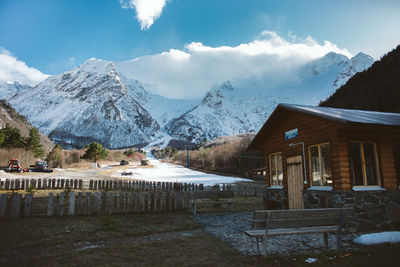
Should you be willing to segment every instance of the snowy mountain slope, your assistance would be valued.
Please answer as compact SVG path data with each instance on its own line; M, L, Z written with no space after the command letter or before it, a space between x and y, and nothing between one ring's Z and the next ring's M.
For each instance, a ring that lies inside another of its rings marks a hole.
M110 148L126 147L148 142L154 137L161 127L144 108L134 98L129 95L127 88L122 82L112 62L91 59L74 69L49 78L33 88L13 96L9 101L17 111L27 117L29 121L56 142L61 144L65 147L82 147L91 142L96 141Z
M134 79L130 79L126 77L120 72L118 72L120 78L122 82L126 87L129 95L143 106L151 115L161 126L165 126L170 120L179 116L191 108L199 102L196 100L172 99L167 98L154 94L150 93L152 85L144 84L139 81Z
M7 99L18 92L20 92L28 89L32 87L26 84L22 84L17 81L0 81L0 99Z
M228 81L221 85L213 88L205 96L200 104L179 117L170 121L165 127L166 131L175 138L183 140L189 140L196 143L207 140L211 140L221 136L257 131L276 105L281 102L292 102L292 98L281 97L267 93L257 95L243 94L246 88L234 88L231 83Z
M230 135L254 131L258 131L277 104L281 102L307 104L317 105L320 100L330 95L339 85L344 83L357 72L369 67L373 62L373 58L361 53L351 59L345 56L329 52L327 55L301 67L296 78L281 82L272 89L263 90L240 86L234 86L228 81L210 90L203 99L201 103L181 116L170 121L164 128L174 138L196 142L208 140L225 135Z
M81 147L93 141L97 141L110 148L127 147L144 143L165 144L174 139L196 142L213 139L222 136L257 131L278 103L283 102L314 105L331 94L339 86L344 83L357 72L369 67L373 62L373 58L361 53L350 59L345 56L333 53L329 53L323 57L301 66L294 71L287 73L293 76L271 80L267 77L261 77L259 81L246 80L228 81L218 86L214 86L201 100L186 100L170 99L151 93L154 85L145 84L135 79L124 77L113 62L91 59L76 68L61 74L51 77L34 87L26 90L7 89L8 97L18 92L8 100L18 112L27 117L29 121L56 142L66 147Z

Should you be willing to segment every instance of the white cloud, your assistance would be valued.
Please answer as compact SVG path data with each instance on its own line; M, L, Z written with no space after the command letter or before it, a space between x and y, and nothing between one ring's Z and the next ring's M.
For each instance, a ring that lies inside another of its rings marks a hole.
M13 56L10 52L3 48L0 48L0 81L17 81L24 84L28 84L32 86L37 84L45 79L49 76L42 73L38 70L34 68L27 66L25 62L19 60Z
M154 21L160 17L163 9L166 4L167 0L119 0L122 8L128 8L136 10L136 17L140 23L142 30L146 30L150 28Z
M227 80L232 81L234 85L247 84L249 80L257 86L267 88L294 77L293 73L305 64L330 52L346 55L348 57L352 56L347 50L339 48L327 40L320 44L310 37L300 41L297 37L289 41L270 31L264 31L253 41L235 46L223 46L215 47L207 46L200 42L194 42L187 44L183 50L172 49L168 52L136 58L134 60L117 63L117 66L124 75L150 84L156 84L155 93L171 98L199 98L214 85L222 83Z

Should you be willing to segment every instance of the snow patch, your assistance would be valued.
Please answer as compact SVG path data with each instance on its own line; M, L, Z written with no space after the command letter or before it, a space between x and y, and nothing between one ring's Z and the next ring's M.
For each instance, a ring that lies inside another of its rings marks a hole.
M398 231L390 231L388 232L374 233L361 235L353 240L353 242L358 244L365 245L373 245L387 243L392 243L390 244L399 243L400 241L400 232Z

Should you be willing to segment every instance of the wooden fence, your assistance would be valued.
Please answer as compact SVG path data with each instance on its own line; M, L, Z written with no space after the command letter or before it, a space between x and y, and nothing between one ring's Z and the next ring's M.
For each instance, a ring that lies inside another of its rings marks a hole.
M184 192L204 190L204 184L184 183L156 182L141 181L135 180L130 181L122 180L87 180L85 181L81 179L53 179L6 179L5 181L1 181L0 186L0 190L24 190L29 187L33 189L63 189L96 190L129 190L152 191L182 191Z
M94 215L124 213L152 212L182 210L189 208L189 203L190 193L168 191L164 192L159 191L141 192L121 192L77 192L71 192L67 195L63 192L57 194L49 193L49 197L33 198L33 194L12 194L11 197L7 194L0 194L0 217L40 216L89 215Z

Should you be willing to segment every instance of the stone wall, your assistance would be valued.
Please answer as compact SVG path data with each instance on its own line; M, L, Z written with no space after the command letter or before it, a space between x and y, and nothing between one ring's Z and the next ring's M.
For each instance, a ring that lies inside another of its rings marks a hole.
M345 206L354 207L354 213L347 218L348 226L355 229L359 232L366 232L390 230L400 230L400 190L368 191L333 191L307 190L304 193L304 204L305 208L337 208ZM287 192L283 189L267 189L264 194L264 200L266 209L285 209L288 207L287 196Z

